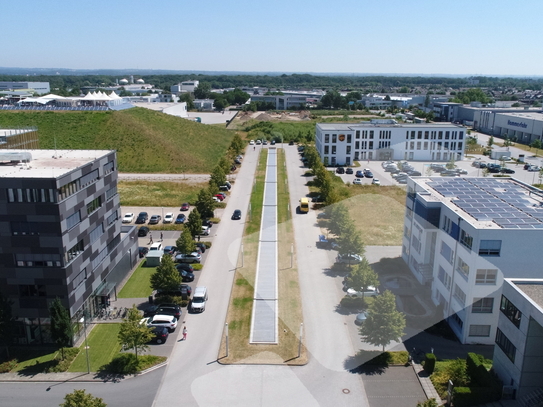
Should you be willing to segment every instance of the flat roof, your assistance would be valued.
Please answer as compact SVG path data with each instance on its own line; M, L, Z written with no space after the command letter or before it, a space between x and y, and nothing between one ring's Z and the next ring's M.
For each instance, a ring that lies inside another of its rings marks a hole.
M543 191L512 178L460 177L412 177L417 184L416 193L429 202L440 202L462 217L467 222L479 229L543 229Z
M343 131L355 130L356 128L367 127L377 128L380 127L411 128L431 127L436 128L447 128L456 127L462 129L466 128L463 126L448 122L426 123L408 123L386 124L373 124L369 122L362 122L358 123L316 123L322 130L345 130Z
M503 112L505 113L498 113L502 115L515 117L520 118L529 119L539 121L543 121L543 115L542 113L534 112L507 112L509 113Z
M26 165L17 165L0 163L0 178L58 178L73 171L78 168L113 152L115 150L15 150L0 150L0 153L4 152L9 153L21 152L30 153L33 159Z
M526 294L526 296L533 300L539 307L543 308L543 279L511 279L510 282L516 286L519 290Z

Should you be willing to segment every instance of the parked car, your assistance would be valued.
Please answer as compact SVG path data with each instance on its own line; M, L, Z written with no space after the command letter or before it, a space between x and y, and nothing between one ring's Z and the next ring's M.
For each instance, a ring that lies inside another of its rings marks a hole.
M181 206L180 210L183 211L188 211L190 207L189 203L183 203Z
M179 297L183 297L184 294L190 296L192 292L191 287L187 284L180 284L177 289L169 290L157 290L155 294L155 298L158 299L162 296ZM149 308L145 311L144 316L151 316L159 312L155 311L162 305L176 305L174 304L169 304L161 303Z
M169 315L174 316L179 321L182 313L182 311L180 306L172 303L172 304L166 303L168 304L161 304L157 307L156 314L165 315Z
M149 232L149 228L144 226L143 226L138 229L138 236L141 237L146 237Z
M276 143L276 141L275 140L271 140L270 145L275 145Z
M468 171L464 169L457 168L456 170L455 168L456 173L460 175L467 175L468 173Z
M193 273L194 271L194 269L192 265L188 263L178 263L180 264L176 264L176 268L178 271L183 270Z
M348 167L347 169L346 167L345 174L352 175L354 172L352 168Z
M169 335L169 331L166 327L158 326L154 326L151 331L154 336L153 337L150 342L155 342L153 343L161 344L166 342Z
M290 146L294 145L294 141L292 140L290 140L289 143L289 145L292 145Z
M515 171L509 168L503 168L499 171L503 174L514 174L515 172Z
M344 167L339 167L336 169L336 173L339 174L344 174L345 172L345 171Z
M150 219L149 220L149 224L158 224L162 218L160 215L152 215Z
M214 197L216 198L221 202L225 199L223 195L221 194L216 194Z
M146 223L148 219L148 215L147 212L140 212L135 222L137 224L142 224Z
M380 186L381 184L379 179L373 178L372 183L374 185L378 185Z
M363 171L359 170L357 170L355 174L355 177L358 178L364 178L364 175Z
M210 233L210 228L206 226L202 226L201 229L200 235L208 236Z
M364 176L367 178L373 178L373 174L372 172L368 170L368 172L367 170L364 174Z
M155 314L153 317L143 318L140 322L140 324L145 324L149 327L155 327L155 326L167 328L170 333L175 331L177 324L177 319L173 316L169 315L165 315Z
M317 218L318 219L329 219L330 217L329 213L328 213L325 211L318 213Z
M184 223L186 219L186 215L180 213L180 214L177 215L175 222L177 224L182 224Z
M122 223L131 223L134 219L134 214L132 213L129 213L125 214L122 220Z
M353 297L370 297L375 296L379 294L379 290L375 287L374 286L370 286L364 291L358 291L352 288L347 288L346 291L348 296Z
M361 325L366 321L367 317L367 313L365 311L358 314L357 315L355 319L355 324L357 325Z
M357 264L361 262L362 261L362 257L360 255L356 254L339 254L336 258L336 263L349 264Z
M535 165L530 165L528 169L529 172L536 172L540 170L540 167Z
M196 247L202 252L200 253L205 253L205 252L207 249L206 245L202 242L199 242L195 243Z
M165 246L164 249L164 253L167 254L174 255L176 253L177 249L177 247L175 246Z
M329 250L332 248L330 241L327 239L325 235L319 235L319 239L317 242L316 247L324 249Z
M213 222L209 219L206 219L202 221L202 226L208 226L206 227L211 228L213 226Z
M163 223L172 223L174 215L172 214L174 213L166 213L166 215L164 217Z
M316 203L320 203L324 202L324 200L321 195L316 195L318 196L313 197L311 201L311 202Z
M237 209L236 210L235 209L231 218L233 220L240 220L242 215L241 210Z
M267 145L268 144L267 140L263 140L262 143L263 145Z
M355 178L353 181L353 185L362 185L362 180L359 178Z
M257 139L259 140L256 140L256 145L261 145L262 141L261 143L261 140Z
M241 160L236 158L234 161L234 164L239 165L241 164Z
M179 270L178 268L178 271L181 277L183 283L184 282L193 282L195 277L194 274L185 270Z
M140 247L138 248L139 258L144 258L145 256L149 251L150 250L146 247Z
M525 163L523 167L524 170L528 170L529 168L532 164L528 163Z
M226 199L227 195L223 192L220 192L216 195L220 195L224 198L222 199Z
M250 140L249 143L249 145L255 145L255 141L254 140Z
M201 254L200 254L196 252L193 252L189 254L177 254L174 259L178 262L183 263L200 263L201 261Z

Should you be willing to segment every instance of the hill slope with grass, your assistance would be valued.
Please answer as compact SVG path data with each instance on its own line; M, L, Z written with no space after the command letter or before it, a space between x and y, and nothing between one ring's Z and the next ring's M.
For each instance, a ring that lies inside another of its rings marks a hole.
M225 153L233 136L233 132L213 126L209 126L143 108L134 108L122 111L100 112L80 112L0 111L0 128L37 127L40 141L40 148L45 149L58 149L112 149L117 150L120 172L165 173L208 173Z

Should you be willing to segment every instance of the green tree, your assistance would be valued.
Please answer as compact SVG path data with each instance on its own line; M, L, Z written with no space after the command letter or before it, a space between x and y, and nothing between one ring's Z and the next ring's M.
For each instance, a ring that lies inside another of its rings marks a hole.
M223 185L225 185L226 179L225 171L223 169L220 165L215 166L215 167L210 175L209 185L218 188Z
M218 97L214 99L214 105L215 109L221 111L226 107L229 105L227 100L225 98L221 97Z
M188 93L183 93L179 95L179 102L184 102L187 104L187 108L188 110L192 110L195 108L193 100L190 94Z
M214 184L209 183L212 184L207 188L202 188L198 194L197 200L195 204L195 209L198 211L202 218L213 217L214 215L214 209L216 208L217 202L213 199L213 195L212 191L218 191L218 187Z
M365 249L360 233L356 228L354 224L350 221L342 231L340 236L338 237L337 241L339 245L338 253L341 255L352 255L357 254L363 257Z
M422 402L417 403L417 407L440 407L435 399L436 398L432 398Z
M427 93L425 99L424 103L424 107L429 107L430 103L430 93Z
M84 389L77 389L70 393L66 394L64 398L64 402L58 406L63 407L107 407L107 404L103 402L103 398L95 397L88 393L86 393Z
M396 310L396 304L395 297L390 291L386 290L383 294L376 296L368 311L367 317L364 323L360 328L359 332L366 342L376 346L382 346L383 353L386 347L392 341L399 341L401 337L404 333L404 329L406 324L404 315L400 312Z
M177 250L181 253L185 254L189 254L195 251L196 249L195 243L188 228L184 228L179 238L177 239L176 244Z
M379 284L379 280L377 274L373 269L365 257L362 262L354 266L351 270L350 274L347 278L348 287L352 288L359 292L363 292L367 291L368 287L372 286L376 286Z
M163 255L160 264L156 269L156 270L150 277L150 282L152 290L174 290L178 288L181 283L181 277L170 255Z
M488 140L487 145L488 148L492 148L493 143L494 145L494 140L493 136L490 136Z
M142 352L149 349L148 342L153 338L153 334L150 329L144 324L140 324L141 318L140 312L134 304L128 311L126 318L122 321L118 335L118 341L124 351L134 349L136 360L138 359L138 352Z
M330 220L328 224L328 228L329 232L337 236L339 236L347 229L347 225L352 222L346 206L342 203L338 203L330 207Z
M55 343L60 347L62 360L64 358L64 347L72 346L73 334L73 327L68 310L63 306L61 301L57 296L52 302L49 309L50 317L50 326L51 336Z
M211 87L210 83L206 82L200 82L198 86L194 91L195 98L198 99L205 99L209 97L211 93Z
M451 157L447 164L446 163L446 168L449 169L454 169L456 167L455 160L455 154L453 153L451 153Z
M185 225L185 229L186 228L190 231L191 235L193 238L201 233L202 229L202 220L199 212L197 208L194 208L190 213L188 217L188 219Z
M530 145L530 147L535 148L536 152L536 157L538 154L538 150L542 148L542 143L540 139L535 139Z
M233 137L229 148L234 156L240 155L243 151L245 146L245 144L238 133L236 133Z
M0 345L4 345L9 359L9 347L12 342L13 338L14 328L14 321L12 315L12 302L8 298L4 296L0 292Z

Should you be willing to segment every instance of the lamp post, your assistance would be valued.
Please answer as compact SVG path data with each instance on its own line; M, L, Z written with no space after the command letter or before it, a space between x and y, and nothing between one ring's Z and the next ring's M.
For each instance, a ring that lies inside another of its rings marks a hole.
M88 348L89 349L88 343L87 332L87 322L86 324L88 312L84 306L83 313L84 330L85 340L85 349L86 355L87 369L87 373L90 374L90 364Z

